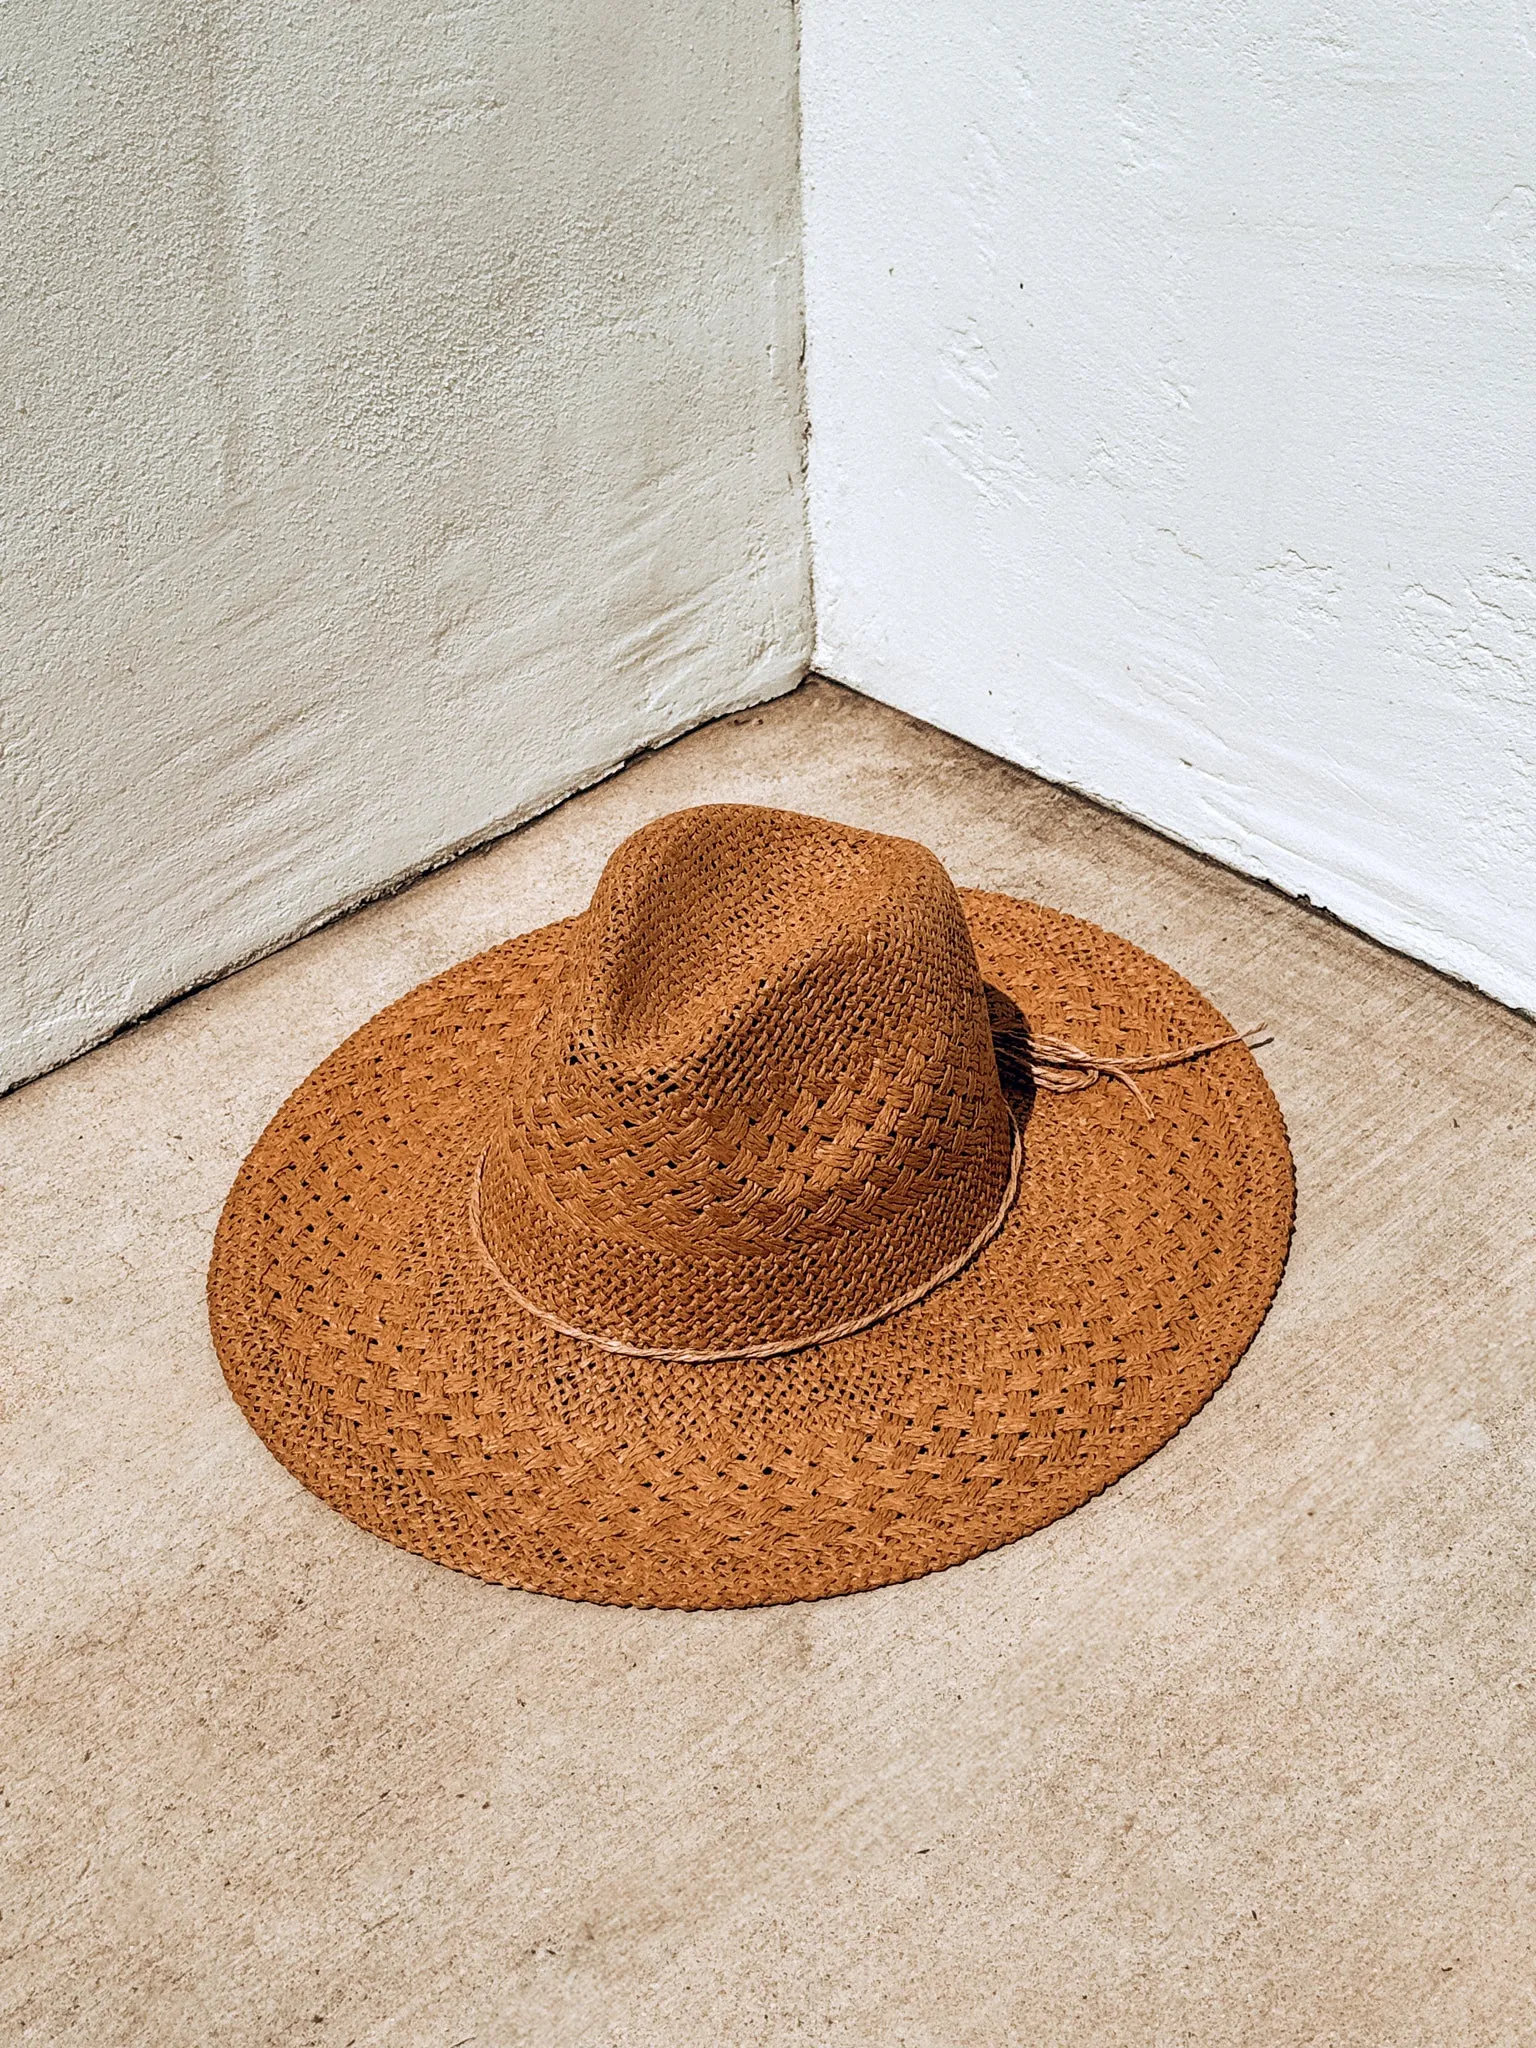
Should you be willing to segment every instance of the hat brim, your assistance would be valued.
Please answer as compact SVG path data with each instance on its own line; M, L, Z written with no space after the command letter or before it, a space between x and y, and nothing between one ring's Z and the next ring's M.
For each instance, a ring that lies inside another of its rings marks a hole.
M592 1602L699 1609L769 1604L870 1589L962 1562L1038 1529L1095 1495L1166 1442L1212 1396L1252 1340L1279 1285L1292 1229L1294 1177L1282 1116L1252 1054L1240 1044L1141 1077L1150 1117L1127 1089L1110 1081L1028 1105L1019 1196L1001 1232L964 1270L918 1304L854 1336L766 1360L675 1363L619 1356L552 1331L511 1297L480 1254L470 1227L471 1190L506 1051L562 960L566 923L518 937L427 982L370 1020L310 1075L272 1120L240 1170L219 1224L209 1278L210 1328L231 1392L280 1463L320 1498L388 1542L490 1581ZM1034 1030L1120 1057L1160 1052L1222 1036L1227 1021L1170 967L1118 937L1063 913L993 893L960 892L984 977L1014 1001Z

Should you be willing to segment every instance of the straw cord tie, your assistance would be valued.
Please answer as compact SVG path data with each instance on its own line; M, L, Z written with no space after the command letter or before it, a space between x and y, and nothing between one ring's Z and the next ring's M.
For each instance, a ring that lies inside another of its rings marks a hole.
M1005 1078L1029 1081L1035 1088L1052 1093L1074 1092L1093 1086L1103 1077L1121 1082L1135 1095L1149 1121L1154 1113L1134 1076L1186 1062L1237 1043L1252 1047L1269 1041L1268 1029L1262 1024L1213 1040L1159 1054L1118 1057L1091 1053L1068 1041L1014 1027L994 1028L994 1041L999 1067Z

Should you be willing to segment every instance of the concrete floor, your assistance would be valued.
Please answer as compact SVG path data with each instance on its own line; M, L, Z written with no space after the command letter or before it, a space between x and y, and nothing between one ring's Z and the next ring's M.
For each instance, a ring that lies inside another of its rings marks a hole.
M890 2047L1536 2043L1536 1403L1533 1399L1536 1029L1487 1002L1153 836L883 709L821 684L691 736L497 845L188 1000L0 1104L5 1193L7 1570L0 2039L178 2048L853 2043ZM236 1165L281 1097L348 1029L416 980L508 934L579 908L612 845L650 815L707 797L783 803L925 839L962 881L1038 897L1111 926L1170 960L1238 1020L1273 1024L1263 1061L1292 1126L1301 1188L1298 1240L1276 1307L1235 1377L1174 1443L1096 1502L1013 1548L915 1584L805 1607L706 1616L597 1609L487 1587L389 1548L325 1510L272 1461L226 1396L203 1325L203 1275L215 1218Z

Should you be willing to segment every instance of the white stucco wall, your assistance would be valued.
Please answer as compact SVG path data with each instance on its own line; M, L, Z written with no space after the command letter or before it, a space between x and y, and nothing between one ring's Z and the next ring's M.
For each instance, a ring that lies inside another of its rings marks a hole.
M649 742L798 681L810 649L804 524L794 18L789 0L471 0L432 10L388 0L329 5L13 0L0 13L5 264L0 271L0 682L4 754L0 838L0 1086L42 1069L152 1006L444 854L538 810Z
M813 556L823 670L1129 812L1519 1006L1536 1009L1536 7L1532 0L1275 0L1113 0L1074 10L995 0L805 0L803 72Z

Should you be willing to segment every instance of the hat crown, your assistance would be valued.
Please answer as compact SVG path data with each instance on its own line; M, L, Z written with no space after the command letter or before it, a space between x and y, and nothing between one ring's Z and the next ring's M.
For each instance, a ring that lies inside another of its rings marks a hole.
M671 815L637 833L615 852L572 935L566 966L512 1057L507 1098L481 1167L480 1224L487 1250L514 1291L553 1321L620 1347L713 1354L794 1343L879 1312L952 1265L996 1211L1008 1183L1013 1130L997 1076L983 985L957 893L936 857L917 844L779 811L713 805Z

